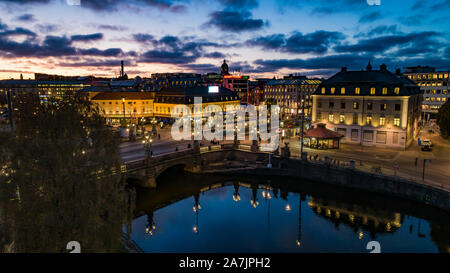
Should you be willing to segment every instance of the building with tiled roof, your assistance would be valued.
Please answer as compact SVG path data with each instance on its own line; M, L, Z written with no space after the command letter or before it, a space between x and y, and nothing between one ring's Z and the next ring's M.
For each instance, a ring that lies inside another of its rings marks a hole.
M240 99L238 94L226 88L218 86L199 86L169 87L163 87L160 91L155 93L154 108L155 115L161 117L171 117L172 110L178 105L187 105L193 114L194 112L194 106L195 98L201 98L203 109L210 105L218 105L223 109L224 113L228 105L237 110L240 105ZM179 114L180 110L176 108L175 112Z
M421 94L420 89L415 83L397 71L395 74L387 70L385 64L381 65L379 70L372 70L370 63L365 70L357 71L348 71L345 67L339 72L319 85L313 96L312 119L313 123L325 123L327 127L338 132L344 136L340 143L347 143L368 146L390 147L404 149L410 145L418 131L418 121L420 117Z

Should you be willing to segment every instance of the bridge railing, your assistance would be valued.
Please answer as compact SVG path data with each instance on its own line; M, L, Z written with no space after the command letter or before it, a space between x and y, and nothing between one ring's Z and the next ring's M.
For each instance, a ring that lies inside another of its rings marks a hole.
M251 146L249 145L242 145L242 144L238 146L238 149L241 150L251 151Z

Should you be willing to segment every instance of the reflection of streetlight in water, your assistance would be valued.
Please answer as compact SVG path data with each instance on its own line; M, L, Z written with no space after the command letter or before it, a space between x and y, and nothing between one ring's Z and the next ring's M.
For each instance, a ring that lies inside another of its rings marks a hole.
M237 202L241 200L240 196L238 192L239 188L239 184L237 183L235 183L233 184L234 188L233 201Z
M257 198L257 194L258 188L256 186L252 186L252 198L250 202L253 207L256 208L259 206L259 202Z
M156 226L153 220L153 212L152 212L148 214L147 215L147 224L145 229L145 233L149 235L150 236L152 236L154 231L156 230Z
M196 222L193 228L193 231L195 235L197 235L199 231L198 230L198 225L199 225L198 221L198 217L199 211L201 208L201 206L199 202L199 193L195 193L197 194L194 194L194 201L193 212L195 213L196 217Z

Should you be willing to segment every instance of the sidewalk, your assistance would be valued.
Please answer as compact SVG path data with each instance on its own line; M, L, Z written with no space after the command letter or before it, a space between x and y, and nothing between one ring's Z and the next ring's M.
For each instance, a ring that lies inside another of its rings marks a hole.
M376 172L378 167L382 174L403 177L415 181L419 183L423 183L450 191L450 142L443 139L437 134L429 134L426 130L418 136L422 139L427 138L431 139L434 144L432 152L427 152L421 151L417 144L417 140L406 150L391 150L383 148L369 147L364 147L356 145L342 144L339 150L317 150L303 147L305 152L313 156L317 155L322 159L326 156L343 164L348 164L350 160L355 160L355 165L356 169L367 172ZM300 140L292 138L284 141L290 143L291 153L296 156L300 156ZM425 169L425 180L422 179L423 173L423 163L424 159L431 159L431 163L426 162ZM417 165L415 164L417 157Z

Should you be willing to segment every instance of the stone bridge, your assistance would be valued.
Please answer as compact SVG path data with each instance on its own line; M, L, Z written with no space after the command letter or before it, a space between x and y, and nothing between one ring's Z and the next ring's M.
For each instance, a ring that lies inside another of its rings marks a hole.
M215 145L203 147L198 147L198 142L194 142L193 148L185 150L158 155L155 155L150 158L146 158L133 161L127 162L122 166L122 172L131 183L143 187L156 187L156 180L159 175L175 166L182 166L185 171L193 173L207 172L214 169L234 169L253 168L263 164L267 165L269 158L269 153L261 151L257 144L250 145L228 144Z

